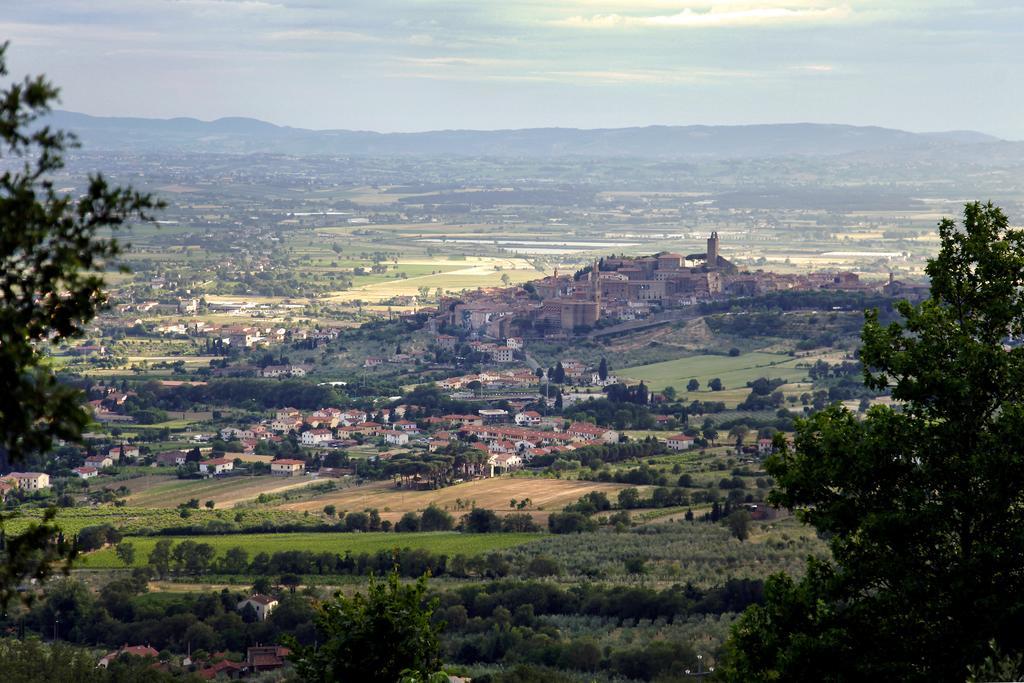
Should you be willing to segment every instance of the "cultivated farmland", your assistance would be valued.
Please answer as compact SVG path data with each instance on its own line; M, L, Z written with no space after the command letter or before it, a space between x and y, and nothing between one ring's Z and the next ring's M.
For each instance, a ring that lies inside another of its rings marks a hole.
M540 534L524 533L466 534L458 532L390 533L381 532L359 533L322 533L236 534L183 537L166 537L176 544L186 539L213 546L220 558L229 548L242 547L251 555L296 550L342 554L349 552L354 554L369 553L396 548L425 549L435 553L472 555L510 548L539 538ZM86 555L81 561L82 566L90 569L124 567L111 547ZM136 550L134 566L143 566L160 537L126 537L125 541L133 544Z
M282 478L265 475L253 477L231 477L196 480L174 480L147 488L129 497L129 503L135 507L173 508L194 498L198 498L202 502L213 499L217 508L228 508L240 503L254 499L263 493L274 494L316 483L306 478Z
M458 484L437 490L415 491L396 488L391 482L379 482L327 493L315 498L282 505L281 509L301 511L319 511L327 504L333 504L340 510L356 511L371 508L378 509L382 519L398 520L404 512L422 510L432 504L457 514L460 508L468 512L471 506L489 509L499 513L512 510L509 501L530 498L530 504L524 511L543 517L545 512L556 511L591 491L602 491L613 498L625 485L547 478L509 477L497 477Z
M780 354L754 352L736 356L714 355L697 355L664 362L621 369L617 373L620 377L645 382L652 390L659 390L671 385L680 392L684 392L688 381L695 377L700 383L702 389L706 389L709 381L714 378L720 378L725 388L729 389L745 386L747 382L763 377L771 379L780 378L792 382L803 380L807 375L806 369L796 365L808 363L807 359Z

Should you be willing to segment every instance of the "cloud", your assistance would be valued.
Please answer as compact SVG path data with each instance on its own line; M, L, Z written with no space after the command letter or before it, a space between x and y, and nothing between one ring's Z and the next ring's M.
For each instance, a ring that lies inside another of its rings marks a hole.
M725 79L754 78L764 75L748 70L713 69L695 69L683 68L668 70L646 70L640 69L618 70L590 70L556 71L546 72L551 79L573 82L586 82L606 84L679 84L720 81Z
M587 16L578 15L550 22L556 25L574 28L594 29L663 27L702 28L816 23L841 21L852 16L853 12L848 5L821 8L751 7L740 9L720 9L712 7L704 11L696 11L690 7L673 14L641 16L612 13Z
M446 56L439 56L435 57L411 57L401 58L400 61L410 65L433 67L437 66L444 67L452 66L461 67L506 66L521 66L527 64L529 60L474 57Z
M287 30L277 31L266 34L271 41L317 41L340 42L379 42L383 39L376 36L351 31L322 29L291 29Z

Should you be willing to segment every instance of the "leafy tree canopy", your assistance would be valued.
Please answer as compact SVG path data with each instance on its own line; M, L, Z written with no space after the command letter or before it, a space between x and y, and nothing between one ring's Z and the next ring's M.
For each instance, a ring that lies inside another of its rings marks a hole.
M363 681L370 683L392 683L403 677L416 680L429 677L441 668L439 637L443 624L430 623L438 599L428 601L425 596L427 588L425 575L412 585L400 585L398 572L391 572L384 581L371 576L366 594L358 593L349 598L338 592L334 599L319 605L315 623L322 640L318 648L303 646L291 639L292 657L299 679L312 682Z
M1024 347L1011 345L1024 334L1024 232L1011 229L1002 211L991 204L967 204L961 226L948 219L940 223L941 252L927 266L932 296L919 304L899 303L902 321L881 325L876 311L867 313L861 356L867 386L877 389L889 386L902 409L873 406L863 419L838 404L798 423L794 449L781 447L765 464L779 488L770 495L772 503L797 510L800 517L830 539L832 561L811 561L807 575L799 581L778 574L767 582L765 605L748 610L736 624L728 648L727 677L733 680L965 680L970 666L981 664L994 646L1010 654L1024 649L1024 505Z
M76 199L55 190L50 176L63 167L63 152L78 145L72 135L40 125L39 118L48 113L59 91L41 76L25 78L0 91L0 158L11 158L0 178L0 387L0 468L22 461L29 454L49 451L55 439L77 440L88 420L78 391L60 383L45 361L44 348L82 335L85 326L105 302L102 272L114 266L122 246L110 233L133 219L145 219L162 204L129 188L110 187L100 174L90 176L85 191ZM0 607L10 599L12 587L27 577L45 578L56 559L74 554L47 517L17 539L10 540L0 555ZM0 82L6 77L6 43L0 45Z

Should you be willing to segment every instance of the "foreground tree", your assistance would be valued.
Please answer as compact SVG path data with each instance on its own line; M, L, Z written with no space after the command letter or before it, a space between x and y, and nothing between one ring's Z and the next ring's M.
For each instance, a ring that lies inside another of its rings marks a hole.
M0 175L0 387L0 468L17 464L28 455L46 452L57 438L76 442L88 420L79 391L60 383L45 361L44 348L79 336L105 301L101 272L113 266L122 249L117 240L107 235L132 219L149 219L149 211L160 205L150 197L129 189L110 187L100 175L90 176L86 190L76 199L56 192L49 177L63 166L63 153L77 144L72 136L40 124L39 118L47 114L59 91L41 76L14 83L0 93L0 158L22 159ZM58 558L68 558L74 553L47 516L18 539L9 539L0 554L0 608L12 597L11 587L28 577L45 578ZM6 43L0 45L0 82L6 75Z
M321 640L318 648L303 646L293 639L286 639L293 650L292 660L300 680L321 683L349 681L364 681L368 683L393 683L403 677L409 680L424 680L437 673L441 665L438 635L444 625L431 623L431 617L437 605L437 599L426 601L426 578L422 577L413 585L401 585L397 571L393 571L384 581L371 576L366 594L357 593L350 598L338 593L334 599L320 605L314 620Z
M965 680L970 666L983 663L994 647L1011 655L1024 647L1024 348L1004 345L1024 337L1024 232L1010 229L1004 213L990 204L972 203L965 207L962 227L947 219L940 223L941 252L928 266L932 297L918 305L898 304L904 321L885 326L870 312L862 335L866 385L878 389L889 386L903 410L873 406L864 419L836 405L798 424L794 449L784 447L765 464L778 486L769 500L796 511L830 541L832 561L811 561L806 576L798 581L779 574L767 581L765 605L749 609L735 625L725 660L727 678L734 680Z

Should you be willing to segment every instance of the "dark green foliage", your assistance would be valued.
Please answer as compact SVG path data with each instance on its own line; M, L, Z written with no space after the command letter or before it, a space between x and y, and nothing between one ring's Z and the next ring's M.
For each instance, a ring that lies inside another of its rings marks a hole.
M301 680L310 682L347 681L365 681L369 683L394 683L406 669L428 675L438 670L441 666L439 635L444 623L431 623L431 617L438 604L437 599L426 601L426 579L422 578L413 585L401 585L397 572L392 572L384 581L371 576L366 594L358 593L349 598L338 592L334 599L318 606L315 621L319 641L317 647L304 646L291 637L285 639L293 649L292 661Z
M411 511L405 513L402 517L396 524L394 528L395 532L416 532L420 530L421 522L420 516Z
M727 517L726 522L733 537L741 541L746 541L749 537L749 529L751 517L748 511L741 509L733 512Z
M941 252L928 266L932 297L919 304L899 303L902 322L882 325L876 312L869 312L862 336L866 384L876 390L890 385L902 411L876 405L863 418L835 405L798 424L795 449L781 448L765 465L779 486L769 500L800 511L801 517L829 539L834 562L812 562L806 577L798 581L778 575L767 584L765 605L748 612L736 625L729 649L728 672L732 680L965 680L969 666L984 661L992 643L1007 654L1023 650L1024 580L1018 562L1024 555L1024 382L1024 347L1004 348L1004 341L1024 335L1024 233L1011 229L999 208L975 203L966 206L962 228L949 219L940 222Z
M134 219L145 219L161 204L128 188L110 187L100 175L90 176L87 190L77 198L55 191L50 177L64 166L64 151L77 145L73 136L37 124L58 96L58 90L41 76L13 83L0 93L0 157L16 158L0 176L0 386L0 467L23 461L28 456L50 450L55 439L78 440L89 419L78 390L58 381L43 352L44 343L55 345L82 335L86 325L106 302L101 272L115 265L122 246L108 234ZM29 577L44 579L63 557L70 562L71 548L50 524L36 524L18 539L8 539L0 555L0 606L7 605L14 585ZM6 43L0 45L0 82L6 78Z
M159 205L150 197L126 188L111 188L100 175L91 176L87 191L78 199L56 193L48 178L64 166L63 152L77 144L71 135L35 124L57 98L58 90L41 76L13 84L0 93L0 156L24 158L24 164L14 164L0 176L0 381L6 389L0 397L0 446L14 462L28 454L49 449L54 438L76 440L89 419L81 405L79 392L58 382L51 368L43 364L42 341L56 344L82 335L85 327L105 302L101 272L113 266L121 252L120 242L106 235L135 218L149 219L149 211ZM0 77L6 76L5 44L0 45Z
M46 644L35 638L25 640L9 639L0 640L0 668L7 683L35 683L39 681L73 681L77 683L100 683L144 680L156 683L178 679L170 674L153 669L153 659L127 656L116 659L106 668L96 667L96 656L89 651L72 647L64 643Z
M439 508L435 505L431 504L422 513L420 522L422 531L446 531L452 529L454 525L454 519L449 513Z
M501 520L492 510L481 508L474 508L471 512L463 516L462 521L463 531L470 533L489 533L501 531Z
M550 513L548 520L548 526L551 533L559 534L580 533L593 531L597 529L597 522L583 514L578 512L565 512L561 513Z
M118 543L121 539L124 536L110 524L106 524L98 526L86 527L78 533L77 540L77 545L80 551L86 552L98 549L109 543L114 544Z
M501 528L503 532L539 532L542 530L529 513L513 513L502 517Z

